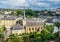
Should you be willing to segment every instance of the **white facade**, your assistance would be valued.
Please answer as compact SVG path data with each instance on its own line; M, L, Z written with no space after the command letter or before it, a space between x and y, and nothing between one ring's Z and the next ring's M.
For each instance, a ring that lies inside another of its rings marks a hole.
M19 34L17 35L21 34L25 33L25 32L24 28L23 30L12 30L11 33L14 34Z

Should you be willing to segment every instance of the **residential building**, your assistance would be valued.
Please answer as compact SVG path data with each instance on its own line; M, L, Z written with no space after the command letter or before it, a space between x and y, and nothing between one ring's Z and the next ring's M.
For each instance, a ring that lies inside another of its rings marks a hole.
M55 18L51 21L56 22L60 22L60 18Z

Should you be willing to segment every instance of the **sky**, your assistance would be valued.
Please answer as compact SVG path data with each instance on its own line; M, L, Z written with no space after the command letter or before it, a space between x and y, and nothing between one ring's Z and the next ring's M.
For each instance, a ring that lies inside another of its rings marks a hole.
M21 9L25 7L25 8L29 8L38 10L43 9L51 9L56 8L60 8L60 0L0 0L0 8L11 8L16 9L17 8L21 8Z

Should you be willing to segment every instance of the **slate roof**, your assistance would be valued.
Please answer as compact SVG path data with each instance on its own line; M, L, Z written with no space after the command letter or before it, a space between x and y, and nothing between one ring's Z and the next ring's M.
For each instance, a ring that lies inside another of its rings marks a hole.
M52 23L52 20L54 19L47 18L46 22L48 23Z
M60 22L60 19L54 19L51 21L56 22Z
M36 26L40 26L43 25L43 22L26 22L26 27Z
M9 17L5 17L7 18L2 18L2 20L15 20L15 18Z
M22 27L19 23L15 25L10 29L13 30L20 30L24 29L23 25Z
M26 21L41 21L42 20L43 22L44 18L28 18L30 19L26 19Z
M15 16L3 16L5 17L1 18L1 20L14 20L19 17Z

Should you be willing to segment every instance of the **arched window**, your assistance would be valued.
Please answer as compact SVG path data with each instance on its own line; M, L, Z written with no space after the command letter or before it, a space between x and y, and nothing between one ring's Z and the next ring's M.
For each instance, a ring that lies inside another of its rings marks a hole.
M34 28L31 29L34 30Z
M39 32L40 31L40 27L38 27L37 31Z
M35 29L36 30L37 30L36 26Z
M42 30L42 27L41 28Z
M29 27L29 32L31 30Z

